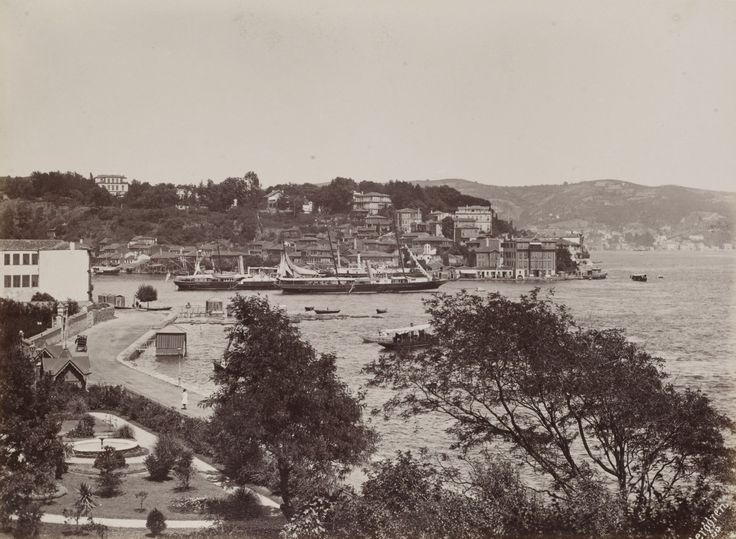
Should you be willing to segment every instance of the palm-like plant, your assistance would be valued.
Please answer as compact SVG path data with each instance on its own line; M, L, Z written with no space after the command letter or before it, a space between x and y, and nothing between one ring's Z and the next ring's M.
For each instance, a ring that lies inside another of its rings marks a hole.
M77 499L74 504L75 513L74 513L77 529L79 525L79 519L83 516L89 516L92 511L97 505L94 499L93 491L87 483L83 482L79 486Z

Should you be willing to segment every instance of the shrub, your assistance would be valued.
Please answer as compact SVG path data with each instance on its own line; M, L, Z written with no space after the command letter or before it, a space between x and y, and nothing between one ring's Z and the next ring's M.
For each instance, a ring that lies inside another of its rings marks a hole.
M106 447L104 451L96 457L93 467L100 470L99 476L97 480L100 495L105 496L111 496L118 491L122 483L122 474L118 470L127 466L123 455L110 447Z
M177 498L172 501L169 506L169 510L179 513L208 513L210 501L207 497L184 497L182 498Z
M190 487L190 481L194 472L192 464L193 464L193 455L191 451L184 449L180 454L173 468L174 473L180 483L181 488L187 491Z
M135 438L133 430L129 425L126 424L121 426L113 433L116 438L124 438L131 439Z
M145 459L144 463L149 473L151 479L157 481L164 481L168 476L169 472L176 463L183 450L176 440L167 434L162 434L157 441L152 454Z
M68 432L67 436L73 438L88 438L93 437L95 433L94 431L95 421L94 417L87 414L82 417L78 423L75 428Z
M264 516L266 512L264 508L260 503L256 495L252 492L243 488L239 488L225 498L219 498L209 499L207 504L209 512L227 520L241 520L257 518Z
M154 508L147 516L146 526L150 531L153 536L158 536L166 527L166 520L164 515L158 509Z

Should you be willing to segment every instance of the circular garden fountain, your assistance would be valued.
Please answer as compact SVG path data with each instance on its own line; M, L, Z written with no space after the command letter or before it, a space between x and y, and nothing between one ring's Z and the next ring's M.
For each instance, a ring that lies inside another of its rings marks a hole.
M95 458L108 447L125 456L138 450L139 445L135 440L122 438L109 438L99 437L80 440L72 443L75 457L82 458Z

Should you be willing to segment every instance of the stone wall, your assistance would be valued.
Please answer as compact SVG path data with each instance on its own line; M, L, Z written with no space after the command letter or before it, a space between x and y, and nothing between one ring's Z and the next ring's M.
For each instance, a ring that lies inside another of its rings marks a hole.
M114 307L110 306L90 311L80 312L67 318L67 339L72 337L97 324L114 318ZM61 327L57 326L33 336L25 341L29 344L33 344L39 347L60 343L62 336Z

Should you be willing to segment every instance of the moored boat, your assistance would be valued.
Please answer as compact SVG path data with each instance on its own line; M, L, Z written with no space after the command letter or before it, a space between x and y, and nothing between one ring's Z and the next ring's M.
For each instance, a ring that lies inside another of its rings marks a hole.
M121 266L102 266L93 266L92 269L93 273L97 274L106 275L106 274L113 275L119 274L121 271Z
M201 272L198 260L193 275L178 276L173 279L174 284L179 291L203 290L267 290L276 288L276 268L268 267L249 267L247 272L242 271L242 257L240 263L240 271L236 273L207 273Z
M376 336L363 336L363 341L367 343L375 343L380 345L389 350L421 348L433 344L435 340L430 324L423 324L421 325L411 325L407 327L392 329L386 329L380 330Z
M344 293L348 294L417 292L435 290L447 282L446 280L434 279L423 270L424 275L420 276L402 275L390 275L379 277L370 274L366 277L352 278L341 277L337 275L331 276L323 276L314 271L295 265L284 251L279 269L276 286L285 294Z
M338 314L340 313L340 309L335 309L337 310L331 309L314 309L314 312L319 315L330 314Z
M647 280L647 275L643 273L639 273L637 274L631 274L630 276L631 280L639 282L646 282Z

